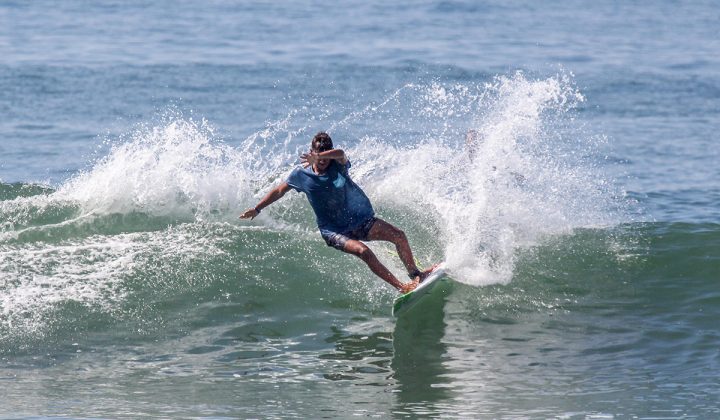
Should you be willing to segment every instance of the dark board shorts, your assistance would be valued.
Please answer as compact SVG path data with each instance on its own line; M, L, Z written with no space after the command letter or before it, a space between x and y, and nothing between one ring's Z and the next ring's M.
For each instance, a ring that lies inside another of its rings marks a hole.
M359 227L354 229L340 233L325 230L321 230L321 234L327 245L335 248L339 250L343 250L346 243L349 239L363 241L368 240L369 233L372 227L377 220L377 218L373 217L362 223Z

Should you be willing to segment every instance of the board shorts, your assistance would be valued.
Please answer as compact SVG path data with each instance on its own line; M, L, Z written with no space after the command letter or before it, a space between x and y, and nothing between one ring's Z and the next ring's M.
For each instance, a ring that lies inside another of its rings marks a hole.
M370 230L377 220L376 216L371 218L364 222L358 227L354 229L340 233L321 229L321 235L327 245L343 251L345 245L348 240L352 240L367 241Z

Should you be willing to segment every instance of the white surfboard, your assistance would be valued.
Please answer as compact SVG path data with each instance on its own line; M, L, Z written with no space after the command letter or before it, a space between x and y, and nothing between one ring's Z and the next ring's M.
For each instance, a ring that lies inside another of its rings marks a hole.
M393 305L392 312L393 316L397 317L419 302L423 297L427 296L432 289L439 284L442 279L445 278L445 263L443 262L438 265L418 286L412 291L395 298Z

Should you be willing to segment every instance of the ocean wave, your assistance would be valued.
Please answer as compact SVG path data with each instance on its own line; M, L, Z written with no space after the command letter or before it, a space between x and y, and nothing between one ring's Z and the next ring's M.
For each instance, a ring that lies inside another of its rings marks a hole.
M189 323L184 314L200 305L221 306L228 304L252 307L256 316L290 318L314 311L348 310L380 315L388 313L394 292L371 274L359 260L327 248L315 232L276 230L260 226L242 226L221 222L181 224L154 231L90 236L51 243L40 242L0 247L0 272L4 273L0 293L0 339L6 352L31 351L89 334L104 334L109 328L131 341L140 342L227 320L195 318ZM450 270L455 285L448 298L452 316L485 322L517 322L518 316L540 312L586 312L593 316L625 311L638 312L637 303L671 299L674 306L661 309L680 315L697 306L720 305L713 278L720 268L720 224L700 224L640 223L604 229L577 229L570 233L547 238L516 254L513 282L480 288L459 283L460 277ZM370 244L384 262L399 276L403 271L387 246ZM429 251L421 245L419 253Z
M56 188L27 184L1 184L0 272L3 278L0 336L7 340L22 330L25 338L63 331L60 313L104 314L108 322L154 319L156 302L184 300L186 293L217 297L227 293L278 293L291 308L321 296L323 305L349 305L371 311L381 310L393 294L360 261L326 247L317 234L312 213L303 196L291 194L251 222L237 221L237 216L288 175L314 132L307 120L314 116L311 108L300 108L233 145L223 141L207 121L187 118L174 109L116 139L107 140L109 152ZM445 260L455 281L474 287L515 282L530 266L524 256L556 238L572 237L581 229L611 229L628 221L623 193L601 170L606 163L596 158L603 139L573 125L574 111L583 98L567 74L537 80L520 73L497 77L491 84L407 84L380 102L323 122L353 162L352 175L374 201L378 215L405 230L422 264ZM393 272L403 279L403 268L387 245L371 244ZM622 254L622 240L602 242L606 252ZM358 123L368 130L361 136L352 137L348 128ZM387 132L406 134L388 141Z

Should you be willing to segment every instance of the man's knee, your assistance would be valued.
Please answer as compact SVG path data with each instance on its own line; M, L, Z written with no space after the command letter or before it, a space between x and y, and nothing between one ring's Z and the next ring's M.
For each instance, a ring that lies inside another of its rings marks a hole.
M393 243L403 242L407 242L407 238L403 230L399 229L400 228L393 227L390 233L390 236Z
M364 261L367 261L374 257L372 250L368 247L366 245L362 244L363 245L356 246L352 251L352 253L360 258Z

